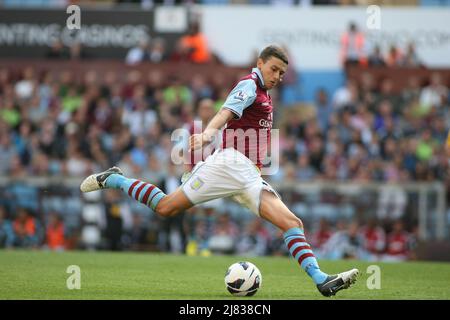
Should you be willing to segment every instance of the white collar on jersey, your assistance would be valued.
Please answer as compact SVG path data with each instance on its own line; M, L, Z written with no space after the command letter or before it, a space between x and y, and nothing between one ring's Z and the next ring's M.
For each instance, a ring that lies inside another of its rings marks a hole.
M264 87L264 82L261 72L259 68L256 67L252 69L252 72L256 73L263 87Z

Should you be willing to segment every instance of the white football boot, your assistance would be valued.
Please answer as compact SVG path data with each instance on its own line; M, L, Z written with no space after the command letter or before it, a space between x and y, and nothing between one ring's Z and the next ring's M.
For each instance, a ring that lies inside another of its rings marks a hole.
M107 188L106 187L105 184L106 179L112 174L118 174L123 175L123 173L121 169L117 167L112 167L107 170L100 173L90 175L82 182L80 186L80 190L83 192L89 192Z
M355 283L359 274L359 269L351 269L351 270L334 275L330 275L322 284L317 285L318 290L325 296L328 297L335 295L340 290L349 288L353 284Z

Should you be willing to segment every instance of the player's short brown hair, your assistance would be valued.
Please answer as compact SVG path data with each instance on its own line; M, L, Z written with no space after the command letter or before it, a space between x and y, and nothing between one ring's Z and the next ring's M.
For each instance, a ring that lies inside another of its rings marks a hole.
M287 55L284 50L280 47L273 45L271 45L262 50L262 51L259 56L259 58L260 58L265 62L271 57L275 57L281 60L285 63L288 64L288 60Z

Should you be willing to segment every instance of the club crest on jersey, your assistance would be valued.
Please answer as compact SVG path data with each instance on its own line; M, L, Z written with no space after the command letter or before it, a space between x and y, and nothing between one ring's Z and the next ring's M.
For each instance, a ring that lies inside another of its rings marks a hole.
M238 91L235 95L234 98L238 100L243 101L247 98L247 94L242 91Z
M198 190L202 187L204 183L201 179L197 177L197 178L194 179L190 184L190 186L192 189L197 191Z

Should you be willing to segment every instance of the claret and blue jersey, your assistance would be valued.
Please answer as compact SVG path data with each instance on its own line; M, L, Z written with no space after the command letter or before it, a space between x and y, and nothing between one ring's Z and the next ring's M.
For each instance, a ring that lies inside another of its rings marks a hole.
M252 73L242 78L232 90L224 103L223 107L233 112L236 117L228 122L223 133L223 148L235 148L246 156L259 167L261 167L270 142L270 133L273 122L273 109L272 100L268 92L264 87L264 81L261 73L258 68L253 68ZM242 132L237 130L242 128Z

